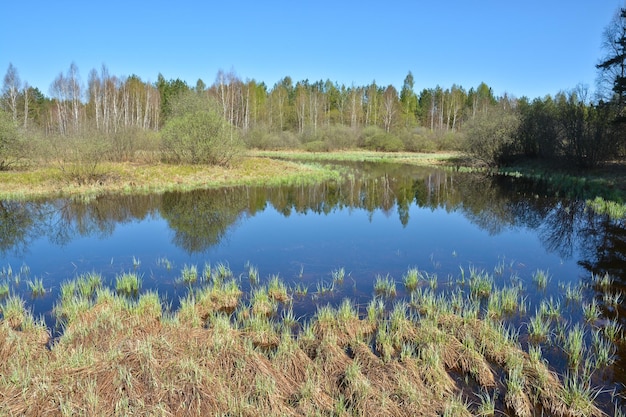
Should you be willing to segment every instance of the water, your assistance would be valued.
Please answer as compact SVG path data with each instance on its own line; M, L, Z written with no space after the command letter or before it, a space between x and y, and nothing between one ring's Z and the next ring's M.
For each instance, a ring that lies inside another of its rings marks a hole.
M540 185L513 178L499 178L398 165L362 164L346 167L346 181L313 185L269 188L249 187L142 196L103 196L89 202L62 200L30 202L0 202L0 283L8 281L11 292L22 295L37 316L42 315L51 326L55 325L52 310L62 283L89 271L100 272L105 282L113 286L116 275L133 270L143 277L142 289L156 289L172 310L189 289L177 281L184 266L196 265L201 272L205 265L227 264L240 279L243 290L249 289L246 264L257 266L263 283L277 273L287 285L308 287L310 296L294 301L296 317L311 317L317 305L339 302L347 296L363 307L372 297L375 277L389 275L397 282L398 298L406 296L401 281L409 266L437 275L437 291L444 292L458 287L461 275L472 267L493 273L497 286L523 284L527 315L512 319L524 339L525 325L542 299L552 296L563 301L563 314L572 322L582 319L582 303L597 299L605 320L624 317L621 305L609 306L604 303L603 290L592 283L592 274L610 273L615 280L608 290L613 294L624 290L625 275L626 235L623 222L616 222L587 210L584 201L547 197ZM618 342L616 363L600 379L598 383L619 391L624 381L626 353ZM332 283L332 271L341 268L346 269L345 281L330 294L314 297L315 289ZM584 299L577 303L565 303L564 288L568 285L581 288ZM28 280L41 278L47 294L34 298L30 296ZM531 281L538 268L549 273L550 278L544 290ZM557 364L564 358L557 352L546 356ZM165 267L165 258L173 267Z

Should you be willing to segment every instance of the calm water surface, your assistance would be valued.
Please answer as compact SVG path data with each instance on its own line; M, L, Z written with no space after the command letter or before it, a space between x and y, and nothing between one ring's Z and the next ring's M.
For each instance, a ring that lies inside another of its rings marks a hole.
M294 301L294 311L298 317L310 317L318 304L337 303L348 296L362 306L372 298L375 276L388 274L396 280L399 296L403 298L402 277L410 266L438 276L438 292L457 286L463 269L476 268L492 272L498 286L522 281L529 313L512 321L524 334L524 326L542 298L551 296L564 300L564 285L582 285L585 303L596 297L606 318L624 318L620 307L604 306L601 290L592 284L591 275L609 273L615 278L610 292L622 292L625 276L626 235L623 224L588 211L583 201L545 196L546 192L540 185L512 178L498 178L398 165L364 164L346 167L346 181L320 184L271 188L249 187L143 196L103 196L89 202L62 200L31 202L0 202L0 282L10 282L10 292L22 295L36 315L43 315L49 324L55 323L51 311L62 283L90 270L101 273L105 282L114 283L116 275L134 270L143 277L142 289L156 289L174 310L189 289L176 281L185 265L226 264L241 280L242 289L249 289L246 264L257 266L262 282L277 273L288 285L308 286L310 296ZM598 383L621 392L626 355L618 342L616 363L600 377ZM347 275L342 285L335 286L335 291L321 297L314 297L317 286L332 283L332 271L343 267ZM40 277L48 293L41 297L31 298L27 281ZM563 313L573 322L581 318L581 303L563 303ZM538 289L531 279L537 268L549 272L550 278L545 290ZM174 266L168 270L161 260L166 259ZM559 362L559 354L547 358Z

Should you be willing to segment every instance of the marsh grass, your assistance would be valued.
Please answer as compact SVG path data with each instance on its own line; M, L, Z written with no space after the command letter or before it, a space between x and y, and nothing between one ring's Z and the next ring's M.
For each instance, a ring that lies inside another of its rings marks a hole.
M124 273L116 277L116 291L121 294L129 296L137 296L141 285L142 278L138 274L129 272L130 273Z
M416 290L419 284L420 278L420 271L416 268L409 268L403 276L402 280L406 290L410 293Z
M396 284L392 277L388 274L384 276L380 275L376 276L374 284L374 290L375 294L380 295L391 298L396 296L397 294L396 288Z
M9 284L5 282L4 283L0 283L0 300L6 298L9 294Z
M470 266L469 271L470 272L469 283L470 291L473 296L480 297L487 297L491 294L493 287L494 283L493 276L483 270L477 270L474 266Z
M132 298L103 286L101 277L91 278L87 275L63 283L54 312L64 331L51 345L31 343L39 325L30 317L21 300L10 295L0 306L2 314L0 325L0 375L12 376L0 379L0 408L22 416L34 408L41 414L89 412L94 415L143 414L175 414L219 415L227 412L238 415L384 415L402 416L427 415L517 415L602 416L594 401L598 392L578 373L580 368L598 369L611 365L615 350L606 328L589 332L587 325L566 323L561 316L560 303L551 298L538 306L528 325L528 335L540 335L541 343L531 340L526 353L521 347L520 329L505 319L506 314L523 314L520 285L497 287L488 273L488 299L461 286L449 294L427 286L410 291L410 299L391 300L386 289L363 307L346 298L336 307L330 304L319 305L314 316L296 317L292 304L281 306L275 294L284 294L287 287L275 274L262 286L256 286L244 297L237 277L219 278L189 288L177 311L169 311L156 292L147 292ZM571 368L561 381L541 353L554 318L560 331L559 342ZM390 275L378 276L384 288L396 286ZM29 398L28 404L18 401L14 398ZM621 328L612 335L620 337Z
M551 278L549 272L545 270L540 269L536 269L532 274L532 281L534 282L538 289L543 290L547 287L547 285Z
M345 269L346 268L342 267L331 271L332 280L334 284L342 285L344 282L346 274Z
M196 265L189 265L189 266L185 264L181 271L181 275L179 281L186 285L190 285L194 284L198 282L199 276L198 269Z
M33 280L28 282L32 297L40 297L46 294L46 290L44 286L43 281L41 278L34 278Z

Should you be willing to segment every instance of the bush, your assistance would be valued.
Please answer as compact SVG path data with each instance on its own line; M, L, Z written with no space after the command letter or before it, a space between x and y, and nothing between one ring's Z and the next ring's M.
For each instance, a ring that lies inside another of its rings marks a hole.
M374 126L370 126L363 129L359 142L359 145L364 148L371 150L392 152L396 152L404 150L404 143L396 136L386 132L381 128Z
M516 143L515 138L520 122L519 115L513 110L504 108L500 106L494 106L486 111L478 114L471 120L466 123L465 127L467 152L478 160L490 167L496 167L511 159L516 154Z
M259 126L248 131L244 137L245 144L248 148L264 150L291 149L300 147L300 143L293 133L289 132L283 132L279 133L271 132L265 127Z
M9 114L3 111L0 111L0 170L5 170L19 161L23 157L24 151L17 126L15 124Z
M174 117L167 122L161 132L164 158L167 162L198 164L227 165L240 150L240 140L236 131L228 125L222 117L213 111L207 110L201 110Z
M57 162L62 175L67 181L82 185L91 183L102 180L106 173L103 169L101 163L105 158L109 151L109 143L99 135L71 135L73 136L54 137L50 138L52 151Z

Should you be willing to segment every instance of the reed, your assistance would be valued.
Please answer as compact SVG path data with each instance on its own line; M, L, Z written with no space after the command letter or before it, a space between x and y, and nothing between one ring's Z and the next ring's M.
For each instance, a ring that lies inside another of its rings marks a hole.
M394 297L397 295L395 282L391 276L388 274L384 276L380 275L376 276L374 284L374 290L375 294L380 295L387 297Z
M284 284L278 275L271 275L268 283L267 290L268 296L273 300L282 303L288 303L290 300L286 284Z
M244 266L247 268L248 272L248 277L250 284L255 285L259 283L260 275L257 267L249 263L248 263Z
M168 258L164 257L159 257L156 262L157 266L162 267L169 271L173 269L173 264Z
M406 289L409 293L415 291L419 285L420 275L420 271L416 268L409 268L403 276L403 283Z
M548 339L550 332L550 322L544 318L545 316L538 311L530 320L528 324L528 332L530 337L537 341L542 341Z
M472 266L470 266L469 270L470 274L469 281L470 291L473 296L478 297L488 297L491 293L493 289L493 277L484 270L479 270Z
M583 309L583 316L587 322L594 322L600 318L601 311L594 297L590 303L583 303L582 307Z
M6 283L0 283L0 299L3 299L7 297L9 293L9 284L5 282Z
M189 265L189 267L186 263L181 271L181 275L179 281L187 285L191 285L196 283L199 278L198 269L196 265Z
M550 280L550 275L548 271L546 270L538 269L533 272L532 277L532 281L536 284L537 288L542 290L546 288L548 283Z
M138 293L141 286L141 277L135 273L124 273L117 276L116 279L116 290L118 293L130 296L136 296Z
M67 283L65 284L70 286L64 290L66 293L73 292L73 295L78 295L82 297L89 298L93 297L98 289L102 287L102 279L101 275L95 272L91 272L79 276L74 282L75 286L71 284ZM62 286L62 294L64 292Z
M569 365L576 370L581 364L583 360L583 355L586 350L585 339L585 329L577 323L570 330L567 334L563 348L568 357Z
M603 290L607 290L613 285L614 281L614 279L610 274L606 273L602 275L598 274L593 274L592 272L592 275L591 280L594 286L598 287Z
M40 278L34 278L34 280L28 282L32 297L39 297L45 295L46 291L46 290L43 284L43 280Z
M345 274L345 269L346 268L342 267L341 268L331 271L331 274L333 283L341 285L344 281L346 273Z

